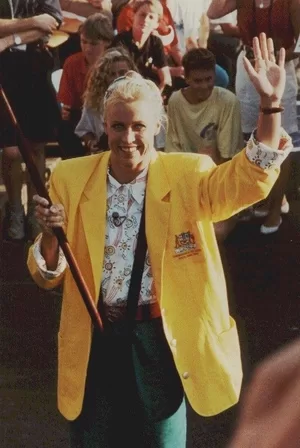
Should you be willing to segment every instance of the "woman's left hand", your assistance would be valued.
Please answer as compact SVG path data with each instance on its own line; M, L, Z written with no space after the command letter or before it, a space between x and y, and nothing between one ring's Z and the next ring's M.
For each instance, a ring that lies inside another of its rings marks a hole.
M285 64L285 49L281 48L279 52L278 63L276 63L276 59L273 40L271 38L267 39L265 33L261 33L258 39L256 36L253 40L253 49L255 62L254 68L248 59L244 56L244 65L252 83L263 101L273 103L280 103L284 91L286 79Z

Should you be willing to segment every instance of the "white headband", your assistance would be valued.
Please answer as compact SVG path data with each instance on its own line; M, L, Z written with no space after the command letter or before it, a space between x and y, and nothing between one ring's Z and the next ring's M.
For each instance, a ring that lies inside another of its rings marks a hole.
M135 84L147 89L151 89L151 87L147 81L147 80L143 78L140 74L134 71L129 71L128 73L123 76L116 78L109 86L104 96L104 105L115 89L118 84L122 82L132 80Z

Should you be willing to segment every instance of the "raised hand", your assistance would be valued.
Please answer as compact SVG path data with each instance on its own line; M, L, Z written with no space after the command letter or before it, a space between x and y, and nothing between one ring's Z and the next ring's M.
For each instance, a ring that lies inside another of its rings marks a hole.
M250 79L263 101L266 100L271 103L280 103L285 88L286 74L284 65L285 63L285 51L282 47L279 52L278 63L276 61L273 40L266 37L265 33L261 33L258 39L256 36L253 40L253 48L255 65L253 66L249 60L245 57L243 62Z

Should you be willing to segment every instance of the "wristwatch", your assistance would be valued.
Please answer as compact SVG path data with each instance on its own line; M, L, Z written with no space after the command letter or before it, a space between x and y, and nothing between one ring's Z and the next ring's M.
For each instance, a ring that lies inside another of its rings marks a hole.
M14 44L14 45L18 46L22 44L22 40L20 36L16 34L13 34Z

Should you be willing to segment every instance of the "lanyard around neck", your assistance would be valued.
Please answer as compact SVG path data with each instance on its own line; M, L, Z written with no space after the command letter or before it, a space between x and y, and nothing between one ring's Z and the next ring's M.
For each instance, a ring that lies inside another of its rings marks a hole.
M272 28L272 17L273 1L275 0L271 0L270 2L270 6L268 8L268 30L266 30L267 39L269 37L273 37ZM257 12L256 1L254 0L252 2L253 19L254 29L254 34L257 35L257 22L256 18Z

